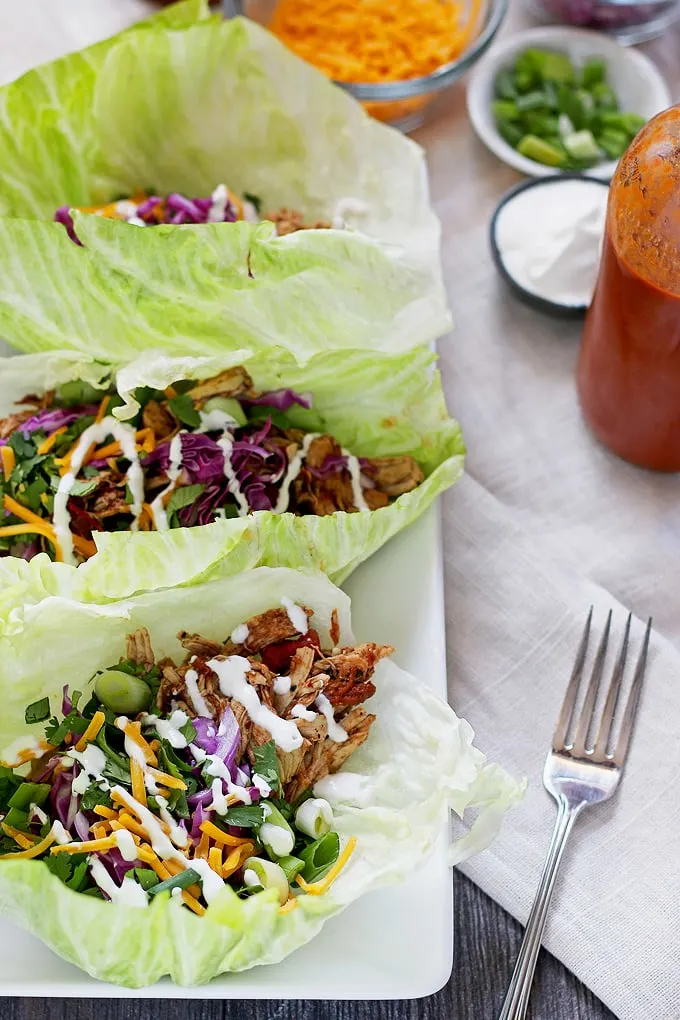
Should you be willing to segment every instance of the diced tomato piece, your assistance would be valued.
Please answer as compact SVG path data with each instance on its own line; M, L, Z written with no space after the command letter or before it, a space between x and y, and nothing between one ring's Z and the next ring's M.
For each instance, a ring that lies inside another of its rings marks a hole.
M319 634L313 629L309 629L307 634L296 639L282 641L268 646L262 650L262 661L273 672L279 675L285 675L290 668L291 660L298 648L308 646L321 650Z

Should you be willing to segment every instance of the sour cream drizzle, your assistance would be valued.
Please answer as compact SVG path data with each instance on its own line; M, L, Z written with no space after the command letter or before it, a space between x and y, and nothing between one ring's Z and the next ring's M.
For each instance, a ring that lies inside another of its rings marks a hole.
M169 485L158 494L150 505L157 531L165 531L169 529L169 524L164 505L164 499L174 491L182 469L182 432L179 432L171 441L169 451L169 465L166 473L170 481Z
M75 565L75 558L73 554L73 538L70 528L70 514L66 505L87 452L93 444L103 441L110 434L119 443L123 455L129 462L126 478L132 497L131 508L133 519L130 530L136 531L144 500L143 474L136 448L135 432L133 428L109 416L98 423L94 423L83 432L71 456L70 469L60 480L54 499L53 522L56 535L63 552L64 562Z
M338 743L342 743L346 741L348 737L347 732L335 721L333 708L327 697L323 694L319 694L315 702L316 707L326 720L328 733L328 737L333 741Z
M109 874L106 868L94 854L89 860L88 865L95 883L107 895L113 903L133 907L144 908L148 906L148 897L142 886L130 878L124 878L121 886L119 888Z
M186 689L193 708L197 715L210 718L211 714L209 707L199 690L198 685L198 675L195 670L191 669L186 672L185 677Z
M286 609L289 620L298 633L305 635L308 631L308 620L307 615L302 607L296 604L287 596L283 596L280 601L282 606Z
M220 689L225 696L236 699L245 709L253 722L268 731L278 747L285 751L293 751L302 745L303 739L295 723L281 718L261 703L255 690L247 681L246 676L251 667L248 659L241 656L230 656L224 659L212 659L206 664L218 677Z
M277 514L281 514L287 510L290 499L290 486L300 472L309 450L310 445L319 435L319 433L310 433L306 435L300 448L294 455L289 464L281 486L273 512Z
M343 448L342 452L346 459L346 467L350 475L351 480L353 497L353 502L359 511L366 511L370 509L365 500L361 483L361 468L357 457L353 455Z
M247 500L241 489L233 467L231 461L231 454L233 446L233 440L230 434L225 430L224 434L217 442L223 452L224 458L224 475L227 479L229 492L234 496L237 502L239 511L239 516L246 516L249 512L250 508Z

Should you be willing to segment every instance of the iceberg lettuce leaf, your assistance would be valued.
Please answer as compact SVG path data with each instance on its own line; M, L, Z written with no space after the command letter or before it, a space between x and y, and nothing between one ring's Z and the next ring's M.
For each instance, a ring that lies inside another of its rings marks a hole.
M427 860L452 811L461 816L470 809L480 812L473 826L449 852L452 861L486 846L505 811L520 798L523 788L474 748L472 728L423 684L390 662L382 661L375 674L377 692L368 707L378 716L365 745L352 757L350 778L322 780L320 791L333 804L336 828L343 840L354 834L358 842L350 861L325 895L299 897L297 910L281 915L271 893L260 893L242 902L227 888L200 919L166 896L146 910L114 905L82 896L64 886L41 862L0 860L0 912L44 940L55 952L98 978L134 988L151 984L167 973L180 985L200 984L219 974L279 961L311 939L327 919L367 892L402 880ZM327 640L332 609L338 610L342 644L352 642L349 599L322 574L261 568L213 582L144 595L103 606L92 606L54 596L27 610L21 631L0 638L0 690L4 699L0 725L0 750L26 732L24 705L45 695L58 703L65 678L73 687L86 688L92 673L118 659L127 633L142 625L149 629L156 656L183 655L176 633L181 627L220 640L240 622L279 603L283 594L314 609L313 624Z

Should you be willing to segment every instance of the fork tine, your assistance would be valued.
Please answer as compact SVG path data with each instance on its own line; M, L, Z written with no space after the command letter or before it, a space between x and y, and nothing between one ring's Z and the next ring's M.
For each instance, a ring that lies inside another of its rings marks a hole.
M591 605L588 615L568 686L564 698L553 737L552 751L558 752L564 749L567 735L569 730L581 679L588 646L593 610Z
M617 706L622 684L627 654L632 614L629 612L618 658L613 671L595 743L593 754L593 760L600 761L606 761L607 750L611 729Z
M625 761L631 737L640 697L645 670L652 623L653 618L649 617L643 643L638 660L622 722L619 736L612 760L615 765L622 767Z
M598 648L592 669L590 681L588 686L571 749L571 753L578 758L586 754L586 743L591 726L596 702L603 671L609 637L612 617L612 612L610 609Z

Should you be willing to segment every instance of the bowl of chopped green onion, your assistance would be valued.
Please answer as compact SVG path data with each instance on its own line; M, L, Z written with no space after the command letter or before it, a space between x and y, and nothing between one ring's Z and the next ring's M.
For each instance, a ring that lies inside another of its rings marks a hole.
M564 172L582 173L608 181L620 157L645 123L672 103L668 87L656 66L643 54L623 47L606 36L586 30L556 26L519 33L495 48L479 65L468 87L468 112L475 131L487 147L506 163L532 177Z

